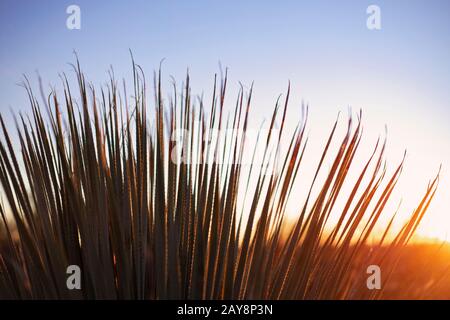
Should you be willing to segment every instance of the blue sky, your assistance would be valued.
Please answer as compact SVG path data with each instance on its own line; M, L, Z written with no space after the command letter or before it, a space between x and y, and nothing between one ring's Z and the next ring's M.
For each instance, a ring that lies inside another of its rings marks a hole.
M128 73L129 65L128 47L132 49L138 61L151 70L165 57L167 72L182 74L188 66L201 83L209 78L216 71L219 60L231 69L233 77L242 81L260 81L265 85L275 82L274 90L280 91L286 80L313 81L323 85L345 78L366 78L373 83L379 80L396 83L405 82L404 87L419 87L439 99L449 101L447 86L450 75L450 61L448 57L450 42L450 3L446 1L338 1L249 1L29 1L3 0L0 5L0 41L1 102L16 105L12 84L17 81L22 73L33 74L37 68L51 82L56 79L55 74L67 68L66 63L73 60L72 50L77 49L87 73L94 79L103 79L110 63L120 73ZM366 7L373 3L381 7L382 30L372 32L366 28ZM64 24L67 17L65 10L72 3L81 7L82 30L68 30ZM445 109L444 105L435 108Z
M88 74L95 79L103 79L109 64L113 64L119 75L129 72L129 59L128 48L132 49L138 61L152 71L162 58L166 59L167 72L182 75L188 66L198 78L199 83L210 79L212 73L217 71L218 60L230 68L234 78L247 82L254 80L265 86L270 84L278 93L288 79L295 82L311 81L326 86L333 82L366 78L372 85L380 80L397 85L400 81L405 88L417 87L444 102L449 102L448 83L450 76L450 45L450 3L446 1L338 1L246 1L29 1L3 0L0 5L0 42L1 102L13 105L17 104L14 85L23 73L31 75L38 69L49 82L57 81L56 73L67 69L67 62L73 61L72 49L76 49ZM369 4L376 4L381 8L382 30L372 32L366 28L366 9ZM65 11L69 4L77 4L81 7L82 30L68 30L65 25L67 15ZM445 106L435 105L439 112L444 112Z
M444 236L444 222L450 225L449 171L446 167L450 166L450 89L450 2L445 0L337 1L60 1L42 0L38 1L2 0L0 6L0 112L8 113L9 108L26 111L28 107L25 92L16 85L25 73L34 81L37 69L47 85L59 85L58 72L71 72L67 62L73 62L73 50L77 51L86 74L95 85L107 81L107 69L112 64L118 78L130 76L130 59L128 49L132 50L137 61L149 75L164 57L163 71L167 78L173 74L180 82L188 67L192 77L194 93L209 92L219 62L230 69L231 90L236 89L240 80L247 86L255 80L254 108L258 117L267 118L278 94L285 91L288 79L292 82L294 112L302 100L309 102L311 117L310 128L319 145L339 111L346 111L348 106L364 109L367 137L371 148L374 137L383 132L385 123L389 128L390 157L395 164L407 147L409 155L405 174L410 177L403 182L403 192L417 200L427 182L435 174L440 163L444 165L441 191L434 206L430 223L424 226L425 234ZM381 8L381 30L368 30L366 26L366 8L373 3ZM66 7L76 3L81 9L81 30L66 29Z

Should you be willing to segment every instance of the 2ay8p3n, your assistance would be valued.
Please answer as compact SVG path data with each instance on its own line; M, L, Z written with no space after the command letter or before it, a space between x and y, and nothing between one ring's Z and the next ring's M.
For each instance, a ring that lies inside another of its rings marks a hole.
M221 305L221 314L224 315L272 315L273 310L271 305L254 304L224 305L225 304Z

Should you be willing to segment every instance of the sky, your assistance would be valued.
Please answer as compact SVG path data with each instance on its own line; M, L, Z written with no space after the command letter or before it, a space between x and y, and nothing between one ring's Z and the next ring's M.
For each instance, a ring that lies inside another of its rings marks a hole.
M402 201L400 220L410 214L424 192L428 181L434 177L442 163L440 188L418 233L423 236L446 239L450 229L450 19L450 2L445 0L337 1L124 1L48 1L0 0L0 113L9 114L11 110L27 112L29 108L24 90L17 85L24 73L36 84L38 71L47 87L60 85L58 74L62 72L73 74L68 63L74 61L73 50L77 52L86 75L97 86L108 80L107 71L112 64L117 78L130 78L131 65L129 49L149 76L162 60L165 79L169 82L171 75L181 82L188 68L193 82L193 93L211 92L214 73L221 71L219 65L229 68L231 96L229 103L233 104L233 95L241 81L247 89L253 81L255 86L253 103L255 123L270 117L276 98L286 91L288 80L292 86L291 106L288 121L293 126L298 119L302 100L310 106L308 130L310 159L306 159L304 176L308 179L339 111L345 116L349 110L363 110L364 136L360 159L365 159L379 135L383 136L386 124L388 131L387 159L391 173L407 149L406 163L388 214ZM81 29L69 30L65 24L69 16L65 11L70 4L79 6L81 14ZM372 31L366 27L368 5L380 7L381 29ZM295 214L298 210L294 201L288 209Z

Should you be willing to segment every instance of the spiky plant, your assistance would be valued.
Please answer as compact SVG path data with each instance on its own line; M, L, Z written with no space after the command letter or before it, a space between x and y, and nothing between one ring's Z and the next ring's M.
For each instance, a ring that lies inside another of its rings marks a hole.
M79 87L79 96L76 100L68 79L63 75L64 96L60 99L54 91L43 101L49 117L47 121L27 79L24 83L32 110L32 118L20 115L17 119L17 135L10 135L10 126L1 117L2 137L0 147L0 180L2 188L0 260L0 297L20 299L69 299L76 298L99 299L250 299L309 299L376 298L382 296L382 290L367 291L365 279L367 264L380 265L386 282L395 266L399 253L412 236L436 192L438 177L432 180L418 206L402 229L394 237L387 237L393 219L376 245L369 245L368 241L399 178L403 165L403 160L389 178L384 163L385 143L377 142L348 194L342 192L362 137L361 116L355 121L349 117L347 132L340 142L335 141L337 122L333 126L311 184L302 186L310 190L305 199L296 199L299 208L296 222L286 223L286 206L294 185L302 171L302 161L307 145L305 132L307 111L294 131L286 134L284 126L289 97L289 88L283 103L277 101L267 133L260 132L258 140L263 146L263 165L242 166L244 154L255 149L242 134L230 134L223 138L212 133L217 130L232 129L245 133L248 129L252 93L240 89L234 110L226 122L224 108L227 77L214 81L211 105L206 112L202 100L195 106L191 95L188 75L180 99L175 85L172 99L166 104L162 97L161 72L155 76L155 102L149 113L146 84L141 68L133 62L134 99L127 99L125 90L121 93L113 76L107 86L99 91L88 85L77 61L75 68ZM69 290L66 285L68 265L81 266L82 290ZM323 166L334 142L338 147L329 170ZM329 231L324 229L332 213L340 216ZM345 198L345 207L338 213L335 204L338 196ZM280 147L282 141L289 141L286 149ZM325 173L325 179L318 179L319 173Z

